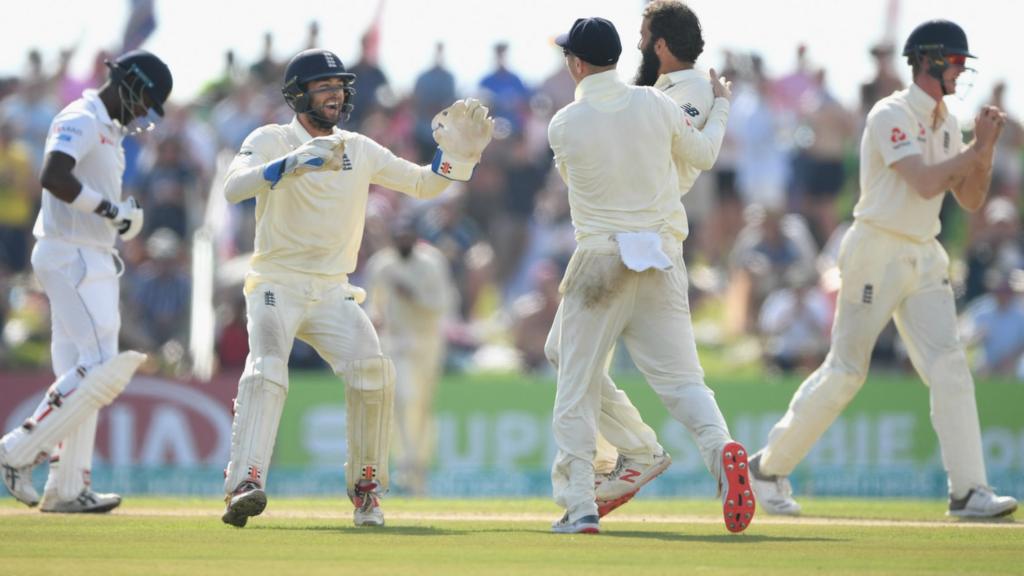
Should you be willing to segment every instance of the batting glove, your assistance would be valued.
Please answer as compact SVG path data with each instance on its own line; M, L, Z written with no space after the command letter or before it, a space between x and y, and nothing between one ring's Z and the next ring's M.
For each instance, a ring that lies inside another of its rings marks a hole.
M267 164L263 171L263 178L270 183L272 189L285 175L293 175L297 176L313 170L338 170L342 164L342 156L344 149L344 142L341 135L336 135L317 137L300 146L290 153Z
M110 219L123 240L130 240L137 236L142 230L144 221L144 212L133 197L129 197L126 201L115 203L103 201L95 212L103 217Z
M488 115L488 109L478 100L470 98L465 100L458 100L451 106L437 114L432 121L433 136L438 145L431 167L434 172L450 180L468 181L484 150L492 138L494 122Z

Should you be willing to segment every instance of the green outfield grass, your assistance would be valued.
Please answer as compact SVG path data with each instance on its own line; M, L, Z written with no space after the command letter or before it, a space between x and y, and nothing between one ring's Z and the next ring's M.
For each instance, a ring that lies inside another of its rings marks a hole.
M221 504L213 499L129 498L120 510L105 516L44 515L19 506L11 499L0 500L0 574L229 574L233 575L402 574L681 574L704 573L800 574L805 573L884 574L963 573L1020 574L1024 541L1024 523L1012 520L990 524L947 521L941 501L807 499L803 502L807 516L796 521L762 516L742 535L731 535L722 527L714 501L637 499L604 520L601 535L592 536L551 535L549 525L560 513L551 502L543 500L418 500L393 497L385 502L389 526L379 529L357 529L351 526L350 505L342 499L272 499L266 513L241 530L220 523Z

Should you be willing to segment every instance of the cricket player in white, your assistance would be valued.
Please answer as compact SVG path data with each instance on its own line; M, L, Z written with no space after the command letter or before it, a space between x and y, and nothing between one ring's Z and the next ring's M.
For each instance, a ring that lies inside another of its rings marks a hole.
M433 401L442 372L445 350L444 322L455 309L457 294L451 278L448 261L442 252L430 244L419 242L413 219L400 218L393 230L393 245L376 252L367 263L367 286L370 314L380 333L384 353L392 358L396 372L395 402L396 466L404 485L414 494L423 495L426 491L427 472L434 452L436 434L433 422Z
M879 101L869 113L861 144L860 184L861 196L854 209L855 221L842 243L838 262L842 279L829 354L821 367L806 379L793 397L787 412L770 433L767 445L750 460L754 488L766 511L794 516L800 512L787 477L866 381L871 351L882 328L892 317L909 351L911 362L930 390L932 424L936 431L949 484L949 516L994 517L1012 513L1018 505L1014 498L997 496L987 484L973 381L957 330L953 292L948 278L949 258L935 237L940 230L939 212L947 190L965 210L974 211L983 205L989 188L994 146L1007 118L999 109L987 105L976 118L974 142L964 146L956 117L948 113L942 98L952 92L970 54L965 33L956 23L935 19L919 26L910 34L903 52L913 69L913 85Z
M52 361L56 379L31 417L0 440L0 457L5 485L18 500L32 507L40 501L30 477L33 466L48 457L52 460L40 510L47 512L106 512L120 505L121 496L93 492L90 480L98 411L119 395L146 356L130 351L119 353L119 277L124 267L114 248L116 238L131 239L142 230L143 212L131 198L123 201L121 186L125 163L122 141L126 133L153 128L148 116L150 110L163 116L163 106L173 86L169 68L158 57L141 50L127 53L108 63L109 78L99 90L87 90L58 114L50 126L41 178L44 193L33 233L37 239L32 255L33 269L49 299L52 319Z
M654 0L644 8L639 47L643 58L635 78L635 85L653 86L671 97L687 115L696 128L704 129L715 98L706 74L694 69L695 62L703 49L702 31L698 18L690 8L677 0ZM603 380L598 449L594 470L606 472L597 476L596 494L599 516L603 516L627 502L644 486L667 469L671 462L670 456L658 442L656 434L644 421L625 393L617 388L605 370L601 376ZM701 171L685 158L675 158L680 197L689 192ZM545 347L550 357L555 358L557 354L557 342L550 337ZM713 457L709 460L712 476L719 477L719 458ZM681 209L682 220L681 233L684 240L688 233L685 209ZM713 143L713 156L717 159L720 141Z
M549 126L549 139L559 171L568 185L570 206L578 245L563 280L561 310L552 329L557 347L558 380L553 419L554 436L558 450L552 470L554 498L567 512L552 528L558 533L598 533L599 528L594 465L603 387L611 381L603 378L610 349L621 335L632 357L671 414L691 431L710 470L717 467L711 460L721 458L729 486L723 505L730 531L744 530L753 515L754 502L745 483L746 454L740 445L732 441L712 393L704 383L690 321L682 243L686 228L674 158L684 158L697 168L709 169L724 133L728 110L729 87L711 72L716 98L703 133L695 128L689 115L657 89L625 86L614 69L622 48L613 24L601 18L577 19L569 33L555 40L566 52L566 64L577 85L576 100L555 114Z
M363 231L369 184L378 184L422 199L439 195L452 180L468 180L491 136L494 123L477 100L458 101L436 117L434 135L439 147L432 166L419 166L401 159L366 136L338 129L337 124L351 111L354 75L346 72L341 60L330 51L314 49L298 53L286 67L283 95L296 114L291 124L262 126L248 136L228 171L224 193L230 202L256 197L256 246L245 285L250 352L236 398L230 462L226 470L224 522L239 527L265 508L267 475L288 386L287 362L295 337L308 342L345 381L348 435L347 490L354 505L354 524L380 526L384 521L378 498L388 489L388 455L396 368L382 352L376 332L360 305L366 293L348 283L348 274L354 270Z

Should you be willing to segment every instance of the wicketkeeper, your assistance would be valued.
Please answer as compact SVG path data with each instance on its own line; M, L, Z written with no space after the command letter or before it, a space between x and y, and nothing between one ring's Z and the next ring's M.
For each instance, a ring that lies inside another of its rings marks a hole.
M380 526L385 522L378 498L388 489L388 453L394 397L395 369L391 359L384 355L372 323L359 305L366 293L347 282L355 267L364 225L369 186L374 183L421 199L440 195L452 180L468 181L494 129L487 109L475 100L459 100L435 118L434 137L439 147L431 166L419 166L399 158L368 137L337 127L352 109L355 79L333 52L313 48L297 54L286 68L282 93L296 115L290 124L261 126L248 136L230 167L225 184L225 195L232 203L256 197L256 246L245 284L250 351L236 397L230 462L226 470L224 522L240 527L266 507L265 489L277 430L288 389L288 360L294 337L309 343L345 382L348 436L347 491L354 505L354 521L357 526Z

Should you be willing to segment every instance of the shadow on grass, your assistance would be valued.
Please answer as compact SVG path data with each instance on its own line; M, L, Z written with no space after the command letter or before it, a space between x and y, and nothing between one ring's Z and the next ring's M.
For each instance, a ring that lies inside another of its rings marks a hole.
M727 544L776 543L836 542L844 542L849 540L838 538L779 536L756 535L752 534L738 535L727 534L715 535L707 535L664 532L610 530L603 532L601 536L660 540L678 542L703 542Z
M374 527L357 527L350 525L309 525L305 526L283 525L263 525L261 526L248 526L245 530L299 531L324 532L334 532L346 535L363 535L372 536L391 535L414 536L456 536L479 531L471 530L459 530L426 526L396 526Z

